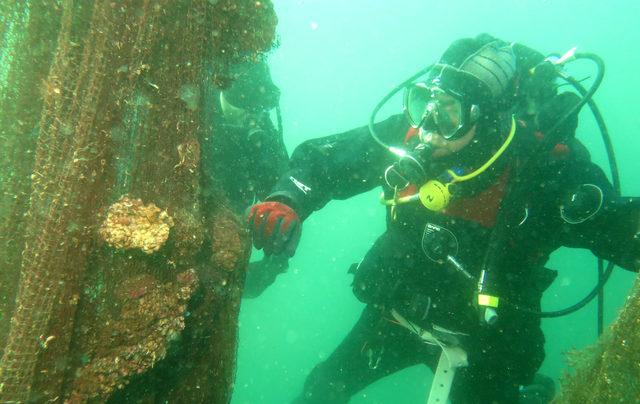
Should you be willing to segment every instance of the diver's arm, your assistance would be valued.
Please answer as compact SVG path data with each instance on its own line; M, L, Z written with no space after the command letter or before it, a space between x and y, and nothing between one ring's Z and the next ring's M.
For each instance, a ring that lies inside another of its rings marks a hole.
M600 168L591 162L578 163L579 173L574 176L573 187L568 188L569 192L561 206L561 214L563 221L562 241L565 246L590 249L596 256L612 262L628 270L636 271L640 270L640 198L628 198L616 196L613 188ZM577 214L571 214L572 203L577 205ZM582 196L580 190L581 184L587 184L582 186Z
M278 182L267 200L284 202L296 210L302 219L319 209L332 199L344 199L369 190L382 184L385 168L394 162L394 156L374 140L365 126L340 134L309 140L297 147L293 153L289 165L289 169ZM396 115L376 125L378 134L384 141L396 146L401 144L407 128L406 119L401 115Z
M581 247L588 248L598 257L614 263L625 269L637 272L640 268L640 198L615 198L607 202L602 213L592 222L573 226L582 228L580 232L573 235L574 247Z

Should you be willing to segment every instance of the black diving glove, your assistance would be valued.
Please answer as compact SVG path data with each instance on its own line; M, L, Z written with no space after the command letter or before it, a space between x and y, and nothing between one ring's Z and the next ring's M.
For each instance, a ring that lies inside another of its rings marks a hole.
M259 261L251 262L248 267L243 294L243 298L255 298L261 295L275 280L278 275L285 272L289 265L288 261L289 257L284 255L265 255L263 259Z
M532 384L525 386L521 386L519 395L520 397L519 403L524 404L546 404L551 402L555 395L556 390L554 380L547 376L542 374L536 374Z

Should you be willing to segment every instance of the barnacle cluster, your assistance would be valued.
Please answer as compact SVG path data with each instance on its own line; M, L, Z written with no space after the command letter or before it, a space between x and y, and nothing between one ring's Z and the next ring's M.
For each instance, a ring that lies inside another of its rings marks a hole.
M214 221L215 225L211 230L211 235L212 261L218 267L226 271L233 271L241 264L246 257L247 250L246 245L247 241L246 236L234 215L228 210L221 208L219 212L215 215Z
M146 371L166 356L169 343L175 340L184 329L187 303L200 283L194 269L178 273L174 282L162 283L149 274L141 275L128 279L120 285L114 297L119 303L119 313L106 320L106 327L102 328L99 335L83 355L83 365L77 372L69 402L84 402L93 399L104 399L116 390L121 389L131 381L131 377Z
M162 210L154 204L150 203L145 205L141 199L132 199L125 195L109 207L106 218L100 228L99 233L102 239L115 248L127 249L138 248L148 254L155 252L165 243L174 224L173 220L166 211Z

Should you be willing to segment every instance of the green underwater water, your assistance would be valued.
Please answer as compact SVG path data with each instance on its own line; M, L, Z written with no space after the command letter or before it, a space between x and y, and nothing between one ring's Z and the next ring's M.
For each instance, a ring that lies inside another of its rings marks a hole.
M452 40L485 32L506 40L520 42L545 53L563 53L575 45L579 51L599 54L606 63L605 79L595 97L611 132L619 164L623 195L640 195L637 129L640 125L637 96L640 85L640 59L634 45L640 42L640 3L629 0L603 2L570 0L465 0L451 1L415 0L276 0L280 45L270 56L273 78L280 88L285 141L290 152L303 140L365 125L374 106L392 87L427 64L434 63ZM301 390L305 378L314 365L328 356L350 329L363 307L351 293L349 265L360 260L384 227L384 209L378 202L378 189L345 201L334 201L305 221L300 245L288 271L258 299L243 301L234 404L290 402ZM543 320L547 357L540 371L557 379L566 367L565 352L589 345L597 338L595 301L578 312L561 318ZM563 308L584 297L596 282L596 259L588 252L564 249L555 252L548 266L561 272L542 300L545 311ZM423 365L405 370L371 385L352 399L353 403L408 403L425 402L432 374ZM605 289L604 324L614 321L635 276L617 268ZM585 108L579 119L578 137L591 151L593 160L606 169L609 165L594 121ZM570 66L577 79L588 76L590 66ZM401 111L400 100L393 101L379 116Z

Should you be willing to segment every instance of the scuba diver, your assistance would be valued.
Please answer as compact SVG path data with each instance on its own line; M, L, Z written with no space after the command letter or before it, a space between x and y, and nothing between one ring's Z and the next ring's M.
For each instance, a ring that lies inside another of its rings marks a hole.
M287 169L288 155L283 140L279 106L280 89L272 82L269 68L264 57L232 67L230 73L233 80L230 86L222 90L216 89L209 98L214 102L210 109L214 111L215 142L204 149L210 151L203 163L209 168L204 171L215 172L221 187L225 191L231 206L239 215L244 215L246 209L256 201L265 198L280 176ZM284 272L288 267L288 256L283 254L267 254L262 259L249 264L242 297L253 298L261 294L275 279L277 275ZM271 113L276 110L277 126L272 122ZM218 199L212 196L205 200L214 205Z
M557 83L563 64L581 55L569 53L559 58L549 58L521 44L508 43L485 34L452 42L436 64L420 71L404 82L404 112L374 124L375 113L392 95L385 97L374 111L370 125L302 143L292 154L289 170L282 176L266 200L251 207L248 218L256 247L270 252L294 255L304 219L333 199L343 199L382 186L381 202L387 207L387 227L354 270L353 293L366 305L359 320L334 352L312 370L296 403L345 403L356 393L377 380L412 365L425 364L435 373L427 403L492 403L547 402L553 395L553 382L535 376L545 357L540 303L543 292L552 282L556 273L544 267L551 253L562 246L590 249L595 255L634 272L640 267L640 200L620 197L575 135L580 107L588 102L596 86L580 96L573 92L559 92Z

